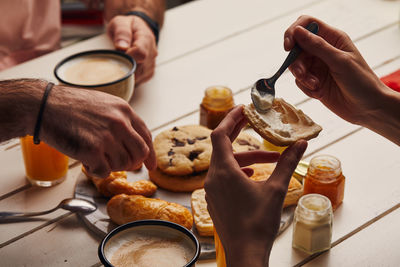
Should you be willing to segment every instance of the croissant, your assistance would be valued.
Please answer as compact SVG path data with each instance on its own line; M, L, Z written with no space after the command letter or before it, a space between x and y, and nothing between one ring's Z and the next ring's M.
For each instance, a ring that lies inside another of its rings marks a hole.
M164 200L149 198L139 195L132 195L120 194L111 198L107 204L107 212L112 221L119 225L138 220L149 219L156 219L170 221L181 225L191 230L193 223L193 218L191 212L183 206L176 203L171 203Z
M135 195L152 196L156 192L157 188L155 184L150 181L146 180L141 180L133 182L129 182L127 179L127 173L124 171L113 172L106 178L99 178L89 175L86 171L82 166L82 170L86 175L93 183L101 194L107 197L111 197L115 195L122 194Z

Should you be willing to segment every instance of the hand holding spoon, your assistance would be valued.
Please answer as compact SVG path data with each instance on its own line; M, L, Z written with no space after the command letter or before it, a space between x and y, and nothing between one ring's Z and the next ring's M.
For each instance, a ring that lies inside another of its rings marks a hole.
M251 95L252 101L256 109L260 113L264 113L270 108L275 97L275 82L287 68L290 65L294 62L302 50L296 43L290 52L280 68L271 78L267 79L261 79L256 82L251 89ZM306 29L315 34L317 34L319 28L317 22L313 22L307 25Z

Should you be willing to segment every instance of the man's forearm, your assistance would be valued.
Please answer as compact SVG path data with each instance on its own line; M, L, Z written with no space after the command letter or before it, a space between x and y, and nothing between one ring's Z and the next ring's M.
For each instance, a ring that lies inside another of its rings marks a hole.
M0 142L2 142L12 138L23 136L27 134L32 134L36 118L45 86L46 86L47 82L35 79L18 79L14 80L8 80L0 81Z
M105 2L104 15L107 22L114 16L123 14L129 11L140 11L145 13L151 18L158 23L161 29L164 20L165 4L165 0L106 0Z

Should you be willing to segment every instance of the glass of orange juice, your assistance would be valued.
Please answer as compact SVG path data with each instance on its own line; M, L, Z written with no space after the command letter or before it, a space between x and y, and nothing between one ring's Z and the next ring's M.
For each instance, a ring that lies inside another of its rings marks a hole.
M27 179L34 185L44 187L49 187L60 183L65 180L68 169L68 157L45 143L42 141L37 145L33 144L33 136L27 136L20 139L22 153L25 165L26 175Z
M216 259L217 267L226 267L226 263L225 252L221 242L215 228L214 229L214 238L216 254Z

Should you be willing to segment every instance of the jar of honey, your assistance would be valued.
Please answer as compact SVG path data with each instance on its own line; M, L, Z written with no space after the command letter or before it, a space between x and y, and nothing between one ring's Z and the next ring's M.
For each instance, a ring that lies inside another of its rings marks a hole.
M331 202L333 210L334 210L342 203L344 196L345 178L342 173L341 164L339 160L335 157L328 155L320 155L311 159L306 175L304 179L304 194L317 193L325 196L329 198Z
M215 129L222 120L226 115L234 106L234 102L232 92L229 88L222 86L213 86L206 89L204 97L200 106L200 125L206 126L210 129Z

